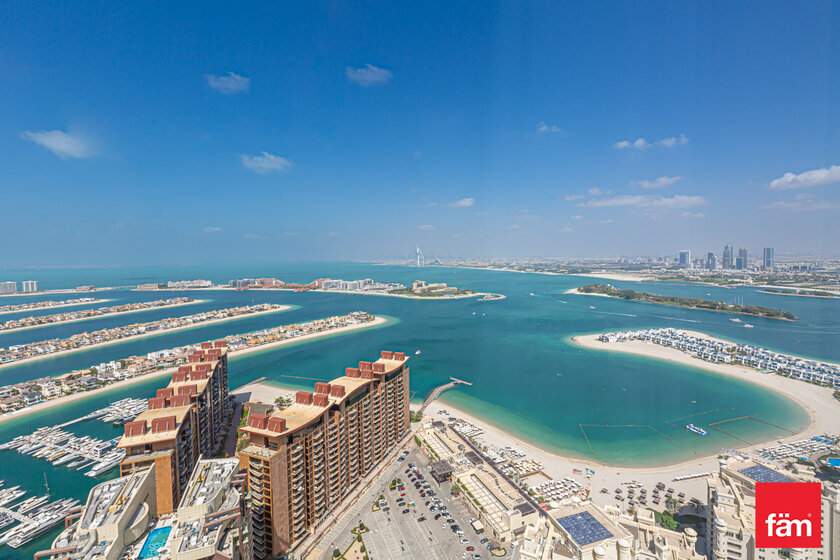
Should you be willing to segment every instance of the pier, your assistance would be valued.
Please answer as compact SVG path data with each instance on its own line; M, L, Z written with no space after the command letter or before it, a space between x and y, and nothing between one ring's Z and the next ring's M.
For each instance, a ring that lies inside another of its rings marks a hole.
M462 384L472 386L471 382L466 381L452 377L450 377L450 382L435 388L432 392L426 399L419 410L419 413L422 414L429 404L439 397L443 392L454 387L459 384Z

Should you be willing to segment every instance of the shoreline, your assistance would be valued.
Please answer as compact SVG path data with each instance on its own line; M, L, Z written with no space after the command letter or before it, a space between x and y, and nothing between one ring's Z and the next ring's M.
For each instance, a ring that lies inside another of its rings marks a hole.
M699 311L705 311L759 318L763 319L776 320L786 322L796 322L799 318L790 319L783 317L770 317L762 315L753 314L719 309L710 309L698 307L692 307L683 305L664 303L634 299L625 299L614 296L608 294L580 292L577 288L572 288L563 293L565 294L591 296L605 297L621 301L633 303L640 303L668 307L685 309Z
M36 412L43 411L58 406L106 392L129 386L141 382L177 372L178 366L160 370L151 372L89 391L68 395L42 402L9 414L0 415L0 423ZM256 347L241 349L228 352L230 359L240 356L289 344L372 327L388 323L388 319L377 315L372 322L346 326L274 342ZM235 389L238 392L245 387L257 384L252 382Z
M800 439L828 432L840 432L840 402L833 398L832 389L771 373L765 374L744 366L709 362L689 355L677 349L637 340L609 343L597 341L598 333L589 335L578 335L571 338L572 342L589 349L628 353L658 359L669 361L746 381L770 390L794 402L808 414L809 424L804 428L781 439L795 438ZM747 449L761 447L776 437L760 442L756 442L751 445L732 445L732 449ZM727 343L732 342L716 338L701 332L686 330L689 335Z
M779 292L769 291L765 289L762 289L757 291L759 293L773 295L787 296L800 297L815 298L820 299L836 300L840 299L837 295L831 295L827 296L789 292Z
M298 290L290 288L258 287L242 290L244 291L309 293L326 294L339 294L394 297L399 297L407 299L428 300L434 301L439 300L463 299L487 295L496 295L483 292L477 292L470 294L461 294L449 296L430 297L426 297L408 294L399 294L365 291L337 290L326 290L320 289ZM213 286L211 287L191 289L171 288L166 288L155 290L148 290L156 292L209 291L235 291L238 289L225 286Z
M116 301L112 299L96 299L95 301L87 302L71 303L52 306L45 306L19 310L7 311L0 311L0 315L33 312L36 311L57 309L62 308L79 306L90 305L96 305L102 303Z
M62 321L41 324L2 330L0 330L0 336L9 333L19 332L27 330L56 326L110 317L119 316L161 309L170 309L207 302L211 300L193 300L193 301L181 303L162 306L158 306L105 314Z
M35 356L2 364L0 364L0 369L11 367L44 359L53 358L66 355L77 352L81 352L97 348L150 337L167 334L178 331L196 328L232 321L274 313L284 312L290 310L294 306L288 305L284 305L279 308L236 316L210 320L188 325L146 333L120 338L72 349Z

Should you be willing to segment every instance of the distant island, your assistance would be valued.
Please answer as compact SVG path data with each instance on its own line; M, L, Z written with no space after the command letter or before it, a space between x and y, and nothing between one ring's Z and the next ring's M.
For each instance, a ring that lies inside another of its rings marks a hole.
M575 292L586 294L595 294L628 300L696 309L700 309L769 318L774 319L791 321L797 319L792 313L767 307L729 304L725 302L700 299L660 295L616 288L610 285L597 283L578 287Z
M811 297L834 298L838 296L834 293L829 291L817 290L787 289L782 289L770 287L767 287L759 291L763 293L778 295L782 295L806 297Z

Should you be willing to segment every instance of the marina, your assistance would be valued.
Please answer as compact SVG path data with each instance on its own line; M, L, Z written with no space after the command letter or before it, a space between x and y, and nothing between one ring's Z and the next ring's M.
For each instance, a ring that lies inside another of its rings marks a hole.
M124 450L114 449L119 439L103 440L89 436L77 437L57 426L39 428L30 434L19 436L10 441L0 445L0 450L11 450L45 460L56 466L63 465L70 469L82 470L89 468L85 475L92 477L99 475L118 465L125 454Z

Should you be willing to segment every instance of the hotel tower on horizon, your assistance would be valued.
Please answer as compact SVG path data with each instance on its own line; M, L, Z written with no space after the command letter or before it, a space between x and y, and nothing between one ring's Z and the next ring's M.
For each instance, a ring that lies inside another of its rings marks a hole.
M409 371L405 353L384 351L376 362L361 361L357 367L348 367L344 376L328 382L315 383L315 392L298 391L293 405L269 415L250 413L246 426L239 429L250 438L250 443L239 452L240 463L247 473L247 485L251 496L250 523L254 557L261 558L271 555L281 555L298 545L317 528L359 482L381 462L410 429L409 404Z

